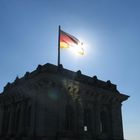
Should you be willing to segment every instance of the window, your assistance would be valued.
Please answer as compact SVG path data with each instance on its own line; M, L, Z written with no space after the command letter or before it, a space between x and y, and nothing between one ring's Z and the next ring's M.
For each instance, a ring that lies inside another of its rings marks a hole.
M92 127L91 113L91 110L89 109L84 109L84 131L91 131Z
M84 130L86 133L87 129L87 126L84 126Z

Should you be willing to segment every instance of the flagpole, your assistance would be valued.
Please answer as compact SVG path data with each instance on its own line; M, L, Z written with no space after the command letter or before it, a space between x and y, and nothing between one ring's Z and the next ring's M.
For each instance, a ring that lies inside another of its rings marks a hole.
M59 24L58 35L58 67L60 64L60 32L61 28Z

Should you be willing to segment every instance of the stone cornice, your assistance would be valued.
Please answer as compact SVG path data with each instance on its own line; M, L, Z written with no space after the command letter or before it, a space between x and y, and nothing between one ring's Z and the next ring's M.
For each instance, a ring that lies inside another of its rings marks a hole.
M89 85L103 89L105 89L111 91L118 92L117 89L116 85L111 83L112 82L108 81L106 82L98 79L97 76L90 77L86 75L82 74L80 70L76 72L71 71L64 68L63 67L62 65L58 66L51 64L48 63L42 66L40 65L39 64L36 70L30 73L31 72L26 72L24 76L23 77L19 79L17 76L15 80L13 83L6 83L8 84L4 87L4 91L3 93L7 91L8 89L12 89L11 88L19 83L27 81L28 79L32 79L38 75L42 73L48 73L57 74L64 77L77 81L81 83L83 83L87 85Z
M100 92L104 91L112 93L117 93L111 98L116 97L118 98L114 98L121 102L122 101L126 100L129 96L124 95L119 93L119 92L116 85L111 83L109 79L107 82L98 79L97 76L90 77L86 75L82 74L82 72L80 70L76 72L74 72L64 68L63 67L62 65L57 66L52 64L46 63L48 64L42 65L44 66L38 65L38 66L35 71L31 72L26 72L24 76L21 78L16 77L15 81L12 83L7 83L7 84L4 88L4 89L3 93L7 93L12 91L13 87L14 89L20 85L22 85L22 83L26 83L30 80L34 79L36 77L40 76L42 74L51 74L58 77L63 77L70 80L81 83L81 84L89 86L91 90L91 86L93 88L99 89ZM94 95L92 92L94 91L91 91L90 96L91 94L92 93ZM102 99L103 97L105 95L102 95ZM87 93L87 92L88 91L84 92Z

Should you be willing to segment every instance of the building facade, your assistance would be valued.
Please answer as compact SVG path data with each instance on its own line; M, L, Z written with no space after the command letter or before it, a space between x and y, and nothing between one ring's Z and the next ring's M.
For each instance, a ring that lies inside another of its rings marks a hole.
M40 64L36 70L30 73L28 72L20 79L17 77L13 83L9 83L4 87L4 91L0 95L0 139L3 140L124 140L123 132L122 119L121 107L123 101L127 100L129 96L122 94L118 91L116 86L109 81L105 82L98 79L96 76L92 77L87 76L82 74L81 71L74 72L66 69L64 69L62 65L57 66L50 64L46 64L42 66Z

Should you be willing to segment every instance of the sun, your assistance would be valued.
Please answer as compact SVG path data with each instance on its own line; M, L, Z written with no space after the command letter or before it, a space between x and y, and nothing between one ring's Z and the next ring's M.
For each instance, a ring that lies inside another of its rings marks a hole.
M70 46L70 49L72 52L73 53L77 56L80 56L85 54L84 47L83 43L79 43L78 45Z

